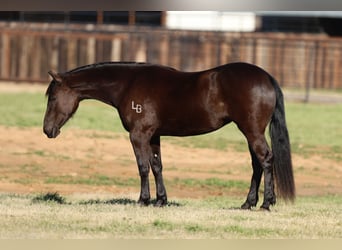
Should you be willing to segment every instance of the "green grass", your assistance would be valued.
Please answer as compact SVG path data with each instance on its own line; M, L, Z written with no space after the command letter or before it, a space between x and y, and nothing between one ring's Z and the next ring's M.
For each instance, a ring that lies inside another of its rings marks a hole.
M124 179L120 177L110 177L102 175L92 175L94 176L84 177L62 176L48 177L45 181L46 184L76 184L94 186L109 186L113 185L120 186L138 186L140 182L141 181L137 178L128 178Z
M0 114L2 118L0 121L0 125L22 127L42 127L47 101L43 93L0 93ZM95 129L119 132L123 132L124 130L122 126L116 110L114 108L97 101L91 100L87 100L82 102L81 103L79 108L74 116L65 126L65 128Z
M108 186L131 187L135 187L139 186L140 182L139 178L133 178L111 177L96 174L94 175L85 177L64 175L62 176L51 176L46 178L44 182L47 184L68 184L75 185L102 186ZM238 191L245 193L249 186L249 182L236 180L225 180L217 178L196 179L192 178L166 178L165 181L166 184L169 188L182 186L188 188L195 188L199 189L203 188L207 190L213 190L226 189ZM150 183L153 187L154 181L151 178ZM24 180L25 182L30 180Z
M10 126L23 127L42 126L43 119L45 110L45 98L43 94L21 93L0 93L0 113L1 117L0 122L1 125Z
M201 180L201 179L186 178L182 179L178 178L175 178L175 179L167 181L167 184L180 185L186 186L189 187L198 187L196 188L203 187L211 189L210 188L212 187L216 189L219 188L237 189L244 190L248 189L249 185L249 182L242 181L236 180L225 180L217 178L209 178Z
M14 195L0 194L0 238L18 239L23 238L55 239L66 238L96 239L105 238L128 239L161 239L248 239L253 238L276 239L321 239L342 238L341 228L342 224L341 214L342 196L307 197L298 199L295 205L278 204L271 212L262 212L257 210L247 211L236 209L242 201L235 198L216 197L211 199L189 200L179 199L169 206L162 208L156 208L152 206L141 207L127 195L123 198L94 197L68 196L62 196L56 193L34 195Z
M288 127L291 138L291 142L297 147L322 146L328 146L336 150L341 151L342 141L342 104L337 104L333 105L329 104L305 104L297 103L295 104L291 103L286 105L286 112Z

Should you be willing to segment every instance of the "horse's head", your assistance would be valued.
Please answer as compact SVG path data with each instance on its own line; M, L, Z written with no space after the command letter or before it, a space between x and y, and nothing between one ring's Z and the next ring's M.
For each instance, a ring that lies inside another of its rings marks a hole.
M44 125L43 129L45 134L50 138L54 138L58 136L61 128L77 110L79 102L80 101L77 92L73 89L69 87L64 76L61 74L50 71L49 74L53 79L50 84L46 92L48 99L47 107L44 119Z

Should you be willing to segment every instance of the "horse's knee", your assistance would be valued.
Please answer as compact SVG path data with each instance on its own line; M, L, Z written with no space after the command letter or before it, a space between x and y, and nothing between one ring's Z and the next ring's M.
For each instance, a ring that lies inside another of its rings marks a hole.
M273 166L272 161L273 163L273 155L270 149L268 149L264 154L263 156L262 167L264 171L271 170Z
M145 177L149 175L149 168L148 164L138 164L139 171L139 175L142 177Z
M264 170L270 168L272 165L273 156L272 152L269 147L264 137L257 139L250 142L250 147L252 148L255 155L255 156L261 165L261 166Z

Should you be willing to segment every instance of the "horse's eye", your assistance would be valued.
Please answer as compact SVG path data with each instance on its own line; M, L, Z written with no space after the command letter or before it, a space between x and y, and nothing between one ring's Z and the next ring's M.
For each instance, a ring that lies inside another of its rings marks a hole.
M56 97L51 97L50 96L49 101L55 101L56 99Z

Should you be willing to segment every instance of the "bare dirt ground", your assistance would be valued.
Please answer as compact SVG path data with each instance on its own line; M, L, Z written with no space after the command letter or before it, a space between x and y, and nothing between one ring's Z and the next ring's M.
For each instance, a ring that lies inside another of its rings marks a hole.
M19 193L34 193L57 192L69 194L74 193L105 193L122 194L139 192L139 182L135 185L124 186L120 185L93 185L51 182L47 181L60 176L74 178L85 178L96 175L101 176L115 177L123 180L131 178L138 180L139 178L133 151L126 135L108 132L65 129L57 139L47 139L40 128L17 128L0 126L0 192ZM209 149L187 148L162 141L162 149L164 168L164 178L170 180L177 178L191 178L198 179L217 178L227 180L249 181L251 176L250 158L246 147L246 152L238 152L231 149L224 151ZM296 182L298 195L313 195L342 194L342 170L339 162L316 155L304 158L297 155L293 155ZM237 193L227 188L213 188L170 185L172 186L167 188L169 197L181 197L194 198L225 195L243 195L241 190ZM151 176L152 194L154 194L153 180Z

